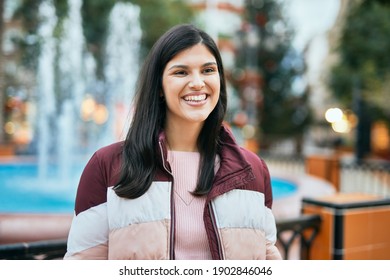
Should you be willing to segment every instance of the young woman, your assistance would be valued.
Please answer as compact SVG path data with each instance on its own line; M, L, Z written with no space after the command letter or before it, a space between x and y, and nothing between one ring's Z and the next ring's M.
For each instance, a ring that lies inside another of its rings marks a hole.
M172 27L156 42L143 66L138 83L134 115L125 141L113 144L97 151L86 165L78 187L74 217L68 239L68 250L64 259L282 259L276 247L276 230L275 221L271 210L272 196L269 173L266 164L256 155L237 145L232 134L223 124L227 101L225 79L221 57L216 45L209 35L192 25L185 24Z

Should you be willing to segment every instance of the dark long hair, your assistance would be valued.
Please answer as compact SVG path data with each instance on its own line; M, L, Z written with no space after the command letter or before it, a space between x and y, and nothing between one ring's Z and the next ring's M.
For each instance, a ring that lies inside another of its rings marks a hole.
M227 104L227 96L225 79L221 56L215 42L208 34L192 25L188 24L181 24L173 27L163 34L153 46L144 63L139 76L135 98L135 109L131 125L124 142L123 155L123 160L118 183L113 187L119 197L136 198L144 194L148 189L153 181L157 167L162 168L162 159L158 155L158 137L165 123L166 113L166 103L161 101L160 93L162 92L162 79L164 68L171 59L182 51L200 43L206 46L216 59L220 78L220 96L216 106L206 120L198 138L197 143L201 157L197 186L194 192L195 195L204 195L210 191L214 177L214 165L216 156L218 152L219 134L226 110Z

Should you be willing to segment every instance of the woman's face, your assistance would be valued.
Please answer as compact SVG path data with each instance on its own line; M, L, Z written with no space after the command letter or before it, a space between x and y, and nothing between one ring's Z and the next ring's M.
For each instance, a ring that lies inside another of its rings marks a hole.
M162 80L163 92L167 108L166 120L168 125L175 123L175 125L190 125L195 123L199 124L204 122L215 107L218 101L220 93L220 79L216 60L212 53L203 44L198 44L179 53L168 62L164 70Z

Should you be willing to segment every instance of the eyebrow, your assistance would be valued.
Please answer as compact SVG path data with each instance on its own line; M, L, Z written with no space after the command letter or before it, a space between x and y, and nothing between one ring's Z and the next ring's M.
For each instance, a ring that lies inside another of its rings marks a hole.
M190 68L186 65L185 65L177 64L179 65L174 65L169 68L168 70L169 70L176 68L186 69ZM213 66L217 66L217 63L215 62L206 62L208 63L204 63L202 66L202 67Z

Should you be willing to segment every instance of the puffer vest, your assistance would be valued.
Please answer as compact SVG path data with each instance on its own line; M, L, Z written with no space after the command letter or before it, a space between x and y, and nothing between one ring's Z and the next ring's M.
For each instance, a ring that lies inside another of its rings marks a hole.
M120 161L118 157L113 162L112 151L101 156L98 151L91 164L102 169L103 178L95 178L96 172L83 180L96 180L101 186L108 185L103 196L103 186L96 193L96 198L90 199L85 197L91 194L88 183L84 183L86 189L79 190L78 199L81 203L76 203L76 212L68 239L68 251L64 259L98 258L143 260L148 259L166 260L174 259L175 229L175 211L173 195L174 181L168 161L164 133L159 136L159 155L162 159L163 167L158 169L154 181L146 193L135 199L128 199L117 196L110 183ZM275 246L276 238L276 230L275 221L271 210L272 204L272 193L268 169L263 160L253 153L237 145L231 132L223 127L221 134L220 166L215 176L213 186L207 196L203 216L211 253L213 259L280 259L280 255ZM122 149L120 144L110 147L116 151Z

